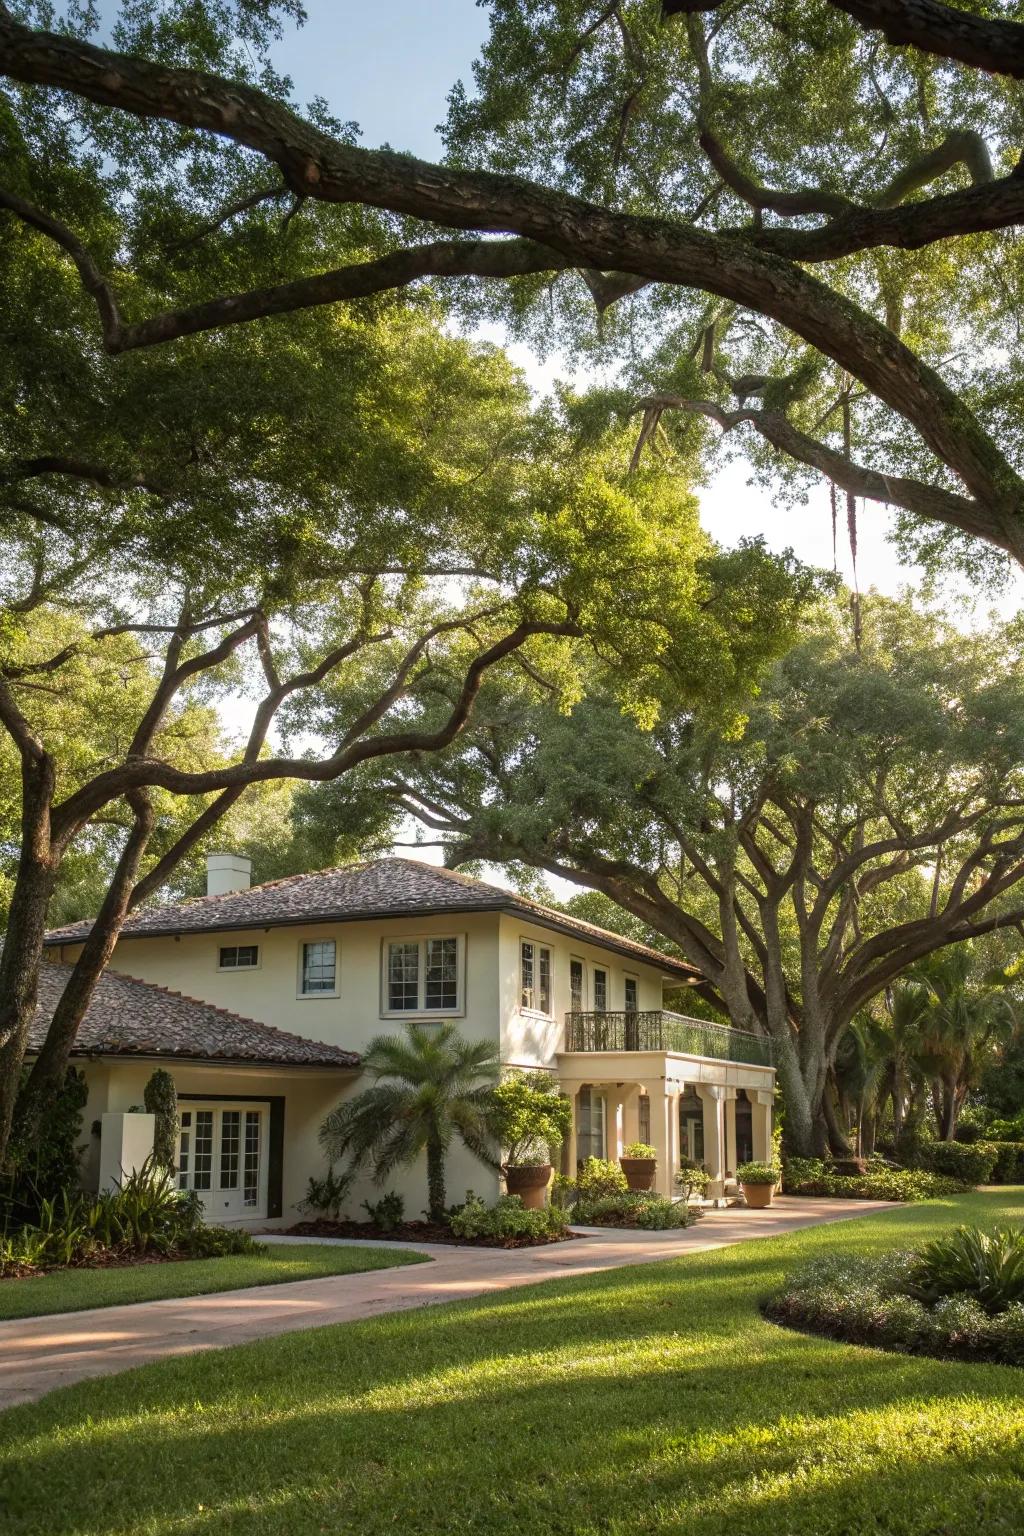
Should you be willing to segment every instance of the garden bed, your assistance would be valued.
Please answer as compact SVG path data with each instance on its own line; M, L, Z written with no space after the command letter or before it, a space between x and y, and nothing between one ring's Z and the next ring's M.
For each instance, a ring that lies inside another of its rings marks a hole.
M457 1237L446 1223L418 1220L404 1221L393 1227L384 1228L374 1222L323 1218L317 1218L298 1223L288 1229L285 1235L324 1238L345 1238L368 1242L389 1241L443 1244L447 1245L511 1249L544 1245L579 1238L581 1234L568 1230L562 1232L525 1236L497 1236Z
M167 1252L118 1252L110 1250L100 1250L74 1259L67 1264L56 1264L41 1266L16 1265L5 1269L0 1275L0 1284L7 1281L32 1279L72 1270L115 1269L195 1260L195 1253L183 1249Z

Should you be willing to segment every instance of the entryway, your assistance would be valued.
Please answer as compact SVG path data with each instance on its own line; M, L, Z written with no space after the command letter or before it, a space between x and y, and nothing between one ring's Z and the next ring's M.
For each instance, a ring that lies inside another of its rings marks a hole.
M269 1107L267 1103L190 1102L179 1106L178 1188L198 1192L206 1220L219 1224L264 1219L267 1215L268 1160L267 1153Z

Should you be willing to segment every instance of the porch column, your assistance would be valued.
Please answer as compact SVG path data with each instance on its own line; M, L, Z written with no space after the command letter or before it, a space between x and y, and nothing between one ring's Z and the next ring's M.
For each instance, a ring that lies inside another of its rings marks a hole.
M640 1140L639 1115L640 1090L637 1085L628 1085L623 1090L622 1109L623 1115L622 1126L623 1144L627 1145Z
M726 1090L724 1086L707 1084L698 1086L698 1094L702 1102L704 1146L704 1162L710 1176L708 1197L717 1198L724 1196L725 1154L725 1118L724 1111Z
M668 1093L663 1078L644 1083L650 1099L651 1121L651 1141L657 1157L655 1188L659 1194L668 1195L672 1193L674 1175L672 1125L671 1117L675 1102Z
M610 1161L617 1161L625 1144L624 1135L624 1117L623 1090L611 1085L606 1094L607 1108L607 1156Z
M738 1160L737 1147L736 1116L736 1089L727 1089L725 1103L725 1144L724 1167L726 1174L734 1176Z
M772 1147L772 1108L774 1097L774 1090L748 1090L748 1098L751 1103L752 1133L754 1161L771 1161Z

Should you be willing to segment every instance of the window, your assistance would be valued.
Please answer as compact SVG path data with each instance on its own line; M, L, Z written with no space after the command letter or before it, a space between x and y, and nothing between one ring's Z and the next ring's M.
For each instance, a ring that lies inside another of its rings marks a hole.
M577 1101L577 1156L580 1161L584 1161L589 1157L604 1159L606 1155L606 1098L589 1088L582 1088L579 1093Z
M259 1203L260 1161L260 1137L262 1114L257 1110L246 1110L245 1115L245 1130L243 1184L243 1204L248 1207L256 1207Z
M572 1012L583 1012L585 1007L584 994L584 966L582 960L575 958L570 958L570 1003Z
M237 970L258 968L259 962L259 945L234 945L220 947L219 954L219 969L224 970Z
M638 1105L638 1139L642 1142L649 1145L651 1141L651 1102L648 1094L643 1093L639 1096Z
M303 995L332 994L336 991L336 945L334 940L306 942L302 946L301 991Z
M607 1011L608 991L608 976L606 971L602 969L595 969L593 974L594 994L594 1008L596 1012L603 1012Z
M521 943L521 1007L526 1010L539 1012L548 1016L551 1012L551 949L523 939Z
M192 1116L191 1111L183 1111L180 1116L179 1124L180 1128L179 1147L178 1188L184 1190L189 1187L189 1164Z
M222 1116L220 1155L220 1189L225 1190L233 1190L238 1188L240 1127L241 1115L237 1110L230 1111L224 1110Z
M458 938L446 936L404 940L388 943L385 950L385 1013L426 1012L457 1012L461 1010L460 983L460 947Z
M200 1110L195 1112L195 1143L193 1187L197 1190L210 1190L212 1179L213 1147L213 1110Z
M625 1012L636 1012L638 1009L638 984L636 978L630 977L625 977Z

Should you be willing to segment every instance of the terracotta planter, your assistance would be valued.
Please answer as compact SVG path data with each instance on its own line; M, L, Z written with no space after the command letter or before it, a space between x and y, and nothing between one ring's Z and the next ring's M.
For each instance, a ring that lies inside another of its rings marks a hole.
M520 1165L506 1166L503 1171L508 1194L519 1196L524 1207L528 1209L543 1209L545 1202L545 1194L553 1172L551 1163L541 1165Z
M771 1184L751 1184L744 1183L741 1185L746 1205L751 1209L765 1209L772 1205L775 1187Z
M622 1157L619 1161L630 1191L644 1192L653 1190L657 1166L656 1159Z

